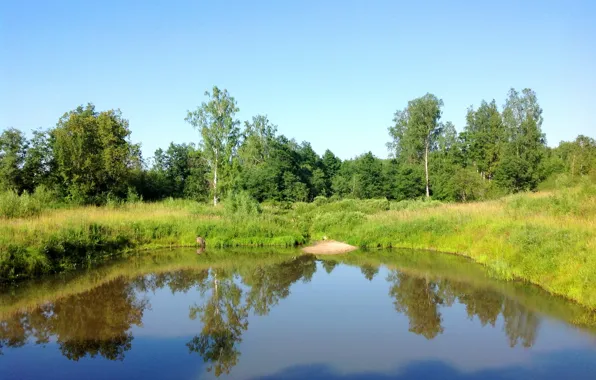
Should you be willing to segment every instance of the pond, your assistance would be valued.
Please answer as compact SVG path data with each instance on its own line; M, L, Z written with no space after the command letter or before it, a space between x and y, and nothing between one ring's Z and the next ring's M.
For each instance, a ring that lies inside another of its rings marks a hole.
M335 256L302 255L297 251L208 251L197 254L193 249L147 253L78 273L43 279L4 289L0 297L0 378L89 379L139 378L148 379L374 379L462 379L593 378L596 371L596 314L524 283L494 280L482 267L457 256L405 250L358 252Z

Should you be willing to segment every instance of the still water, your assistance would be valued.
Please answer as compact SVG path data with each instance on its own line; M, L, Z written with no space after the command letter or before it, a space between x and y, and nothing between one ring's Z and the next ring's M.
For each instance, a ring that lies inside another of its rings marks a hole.
M207 379L211 378L258 379L529 379L596 379L596 315L589 311L521 283L494 281L481 267L459 257L411 251L356 252L341 256L317 257L291 252L202 252L185 250L152 253L73 275L51 278L3 289L0 299L0 379L93 379L138 378L149 379Z

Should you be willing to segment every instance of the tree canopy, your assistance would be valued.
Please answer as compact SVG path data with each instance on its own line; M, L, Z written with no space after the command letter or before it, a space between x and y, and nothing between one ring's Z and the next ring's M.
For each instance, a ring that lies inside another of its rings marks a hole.
M142 199L150 201L172 197L205 201L210 197L214 203L238 193L246 194L260 202L307 202L319 197L350 198L385 198L398 201L423 197L440 200L465 202L520 191L533 191L550 179L566 176L563 182L574 183L583 178L596 179L596 143L594 138L580 135L574 141L562 142L555 148L548 147L542 130L543 112L535 92L530 89L510 90L501 108L494 99L480 102L478 107L469 106L460 134L451 121L442 121L443 100L429 93L412 100L394 114L393 123L388 129L390 158L379 158L369 152L343 160L328 149L319 155L308 141L299 142L278 132L280 128L265 114L255 115L242 123L235 117L239 110L235 98L226 90L214 86L211 92L205 92L206 100L193 111L188 111L185 120L200 133L199 143L176 143L157 149L152 157L142 158L139 144L132 143L129 123L119 110L98 111L93 104L78 107L63 114L53 128L33 130L30 137L16 128L6 128L0 135L0 191L10 191L18 194L48 191L59 201L99 204L115 199Z

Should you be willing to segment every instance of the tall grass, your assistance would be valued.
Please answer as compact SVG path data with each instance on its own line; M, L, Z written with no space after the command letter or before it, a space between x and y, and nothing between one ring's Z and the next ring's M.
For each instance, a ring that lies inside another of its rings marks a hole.
M0 220L4 219L30 217L36 216L41 214L43 210L52 207L56 204L55 195L43 186L39 186L33 194L30 194L26 192L19 196L17 193L11 190L0 192Z
M348 229L333 226L325 232L328 236L365 248L397 247L429 249L455 253L467 256L488 267L493 274L504 279L520 278L540 286L552 293L564 296L596 309L596 214L596 188L592 184L549 194L521 194L490 202L445 205L429 209L394 211L369 215L366 221Z
M579 186L552 192L515 195L492 201L463 204L444 204L432 201L342 200L319 198L314 203L271 203L259 205L242 194L226 201L217 207L191 201L170 199L156 203L133 202L110 206L42 210L33 217L14 217L2 220L0 227L0 278L4 281L79 268L105 259L141 249L194 245L197 236L205 237L208 247L253 246L292 246L327 237L369 249L396 247L428 249L465 255L486 266L496 276L506 279L520 278L536 284L553 293L564 296L596 309L596 186L586 182Z
M292 246L305 243L306 237L284 217L268 214L237 218L230 218L224 207L213 207L191 201L168 200L158 203L137 203L98 207L90 206L73 209L48 210L35 218L4 219L0 227L0 279L5 281L74 269L85 266L138 249L183 246L194 246L197 235L205 238L211 247L236 246Z

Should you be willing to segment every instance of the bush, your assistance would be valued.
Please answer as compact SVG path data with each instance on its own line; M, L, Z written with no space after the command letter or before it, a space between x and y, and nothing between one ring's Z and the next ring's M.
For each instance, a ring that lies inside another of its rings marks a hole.
M251 196L246 192L240 192L236 193L232 193L225 202L225 206L227 211L232 214L249 215L256 215L261 213L262 209L259 203Z
M15 218L36 216L40 214L43 208L42 205L43 205L37 197L30 195L26 192L20 196L14 191L11 190L0 193L0 217L7 218Z
M129 187L127 193L126 203L132 204L136 203L140 203L143 201L143 197L138 194L133 187Z

